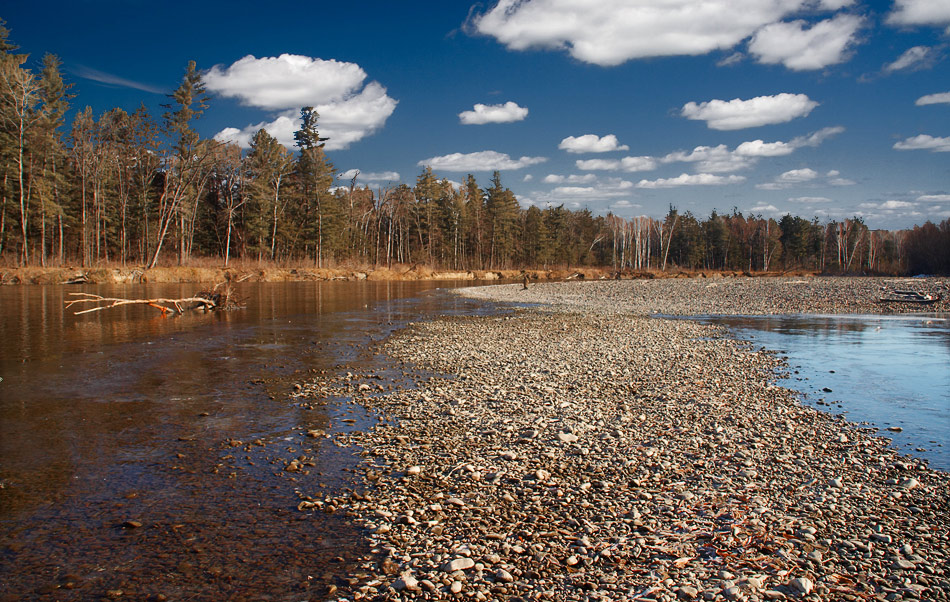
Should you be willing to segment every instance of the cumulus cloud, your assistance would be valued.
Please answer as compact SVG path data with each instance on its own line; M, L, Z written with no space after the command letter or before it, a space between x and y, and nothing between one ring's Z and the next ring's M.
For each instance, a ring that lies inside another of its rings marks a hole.
M659 2L640 0L532 0L500 0L493 8L472 18L469 25L475 32L495 38L510 50L543 49L564 50L579 61L605 66L617 65L636 58L665 56L702 55L712 51L732 48L764 26L780 21L804 8L813 7L815 3L809 0L706 0L700 3L693 0L666 0ZM850 4L850 0L820 0L819 8L832 9Z
M706 121L709 128L717 130L734 130L788 122L796 118L807 116L819 103L812 100L805 94L782 93L774 96L762 96L744 100L738 98L728 101L716 99L702 103L690 102L683 106L681 114L688 119Z
M918 98L915 104L918 106L937 104L950 104L950 92L944 92L942 93L938 93L926 95Z
M700 171L708 173L716 173L733 172L751 167L755 162L755 158L730 151L725 145L719 145L715 147L699 146L689 152L679 151L668 154L660 159L661 163L684 162L692 162L697 163L697 167Z
M893 11L887 16L887 23L894 25L945 25L950 24L950 3L945 0L895 0Z
M573 174L568 176L553 174L548 174L543 180L544 183L555 184L569 183L573 184L584 183L591 183L597 181L597 176L593 174L575 175Z
M735 152L738 156L753 157L769 157L784 156L793 153L796 149L794 145L781 141L771 142L767 143L759 139L756 140L744 142L736 147Z
M243 104L276 113L270 120L240 128L229 127L219 132L215 139L234 141L247 148L250 138L262 127L286 146L293 147L293 132L299 128L299 108L312 105L320 115L319 128L321 135L329 138L325 148L329 150L343 149L381 128L395 109L397 101L388 96L384 87L374 80L365 85L366 73L357 64L296 55L284 54L277 57L258 58L248 55L226 68L214 66L203 77L208 90L225 97L236 98Z
M818 177L818 173L814 170L809 168L804 168L802 169L791 170L783 173L779 176L778 180L782 182L797 183L810 181L815 179Z
M655 180L642 180L636 184L637 188L655 189L662 188L669 188L687 186L714 186L723 185L736 184L746 181L745 177L736 175L722 176L708 173L694 174L688 174L684 173L674 178L663 178Z
M226 68L216 65L202 76L207 89L222 96L236 98L246 105L265 109L278 110L340 100L361 86L366 77L365 71L358 64L282 53L279 57L264 57L259 59L251 55L245 56Z
M787 171L781 174L771 182L757 184L756 188L762 190L781 190L801 186L816 186L820 185L839 186L852 185L856 182L840 177L838 170L831 170L823 176L811 168L801 168ZM822 197L796 197L803 200L809 199L813 202Z
M350 180L356 175L358 180L370 182L395 182L400 180L400 174L394 171L374 172L363 172L356 169L351 169L337 175L337 179Z
M572 153L598 153L616 151L629 150L629 146L625 145L620 145L616 136L611 134L600 137L594 134L589 134L576 137L570 136L563 139L558 146L559 149Z
M804 136L797 137L787 142L782 141L766 142L760 139L741 143L733 151L724 145L714 147L700 146L689 152L679 151L667 154L659 160L664 163L679 162L695 162L699 171L710 173L724 173L737 171L752 167L762 158L784 156L791 154L800 148L808 146L814 147L819 145L828 138L844 131L843 127L838 126L825 128Z
M889 200L879 203L861 203L859 206L863 208L888 209L902 209L916 207L915 203L897 200Z
M930 150L933 152L950 152L950 137L936 137L924 134L922 134L898 142L894 144L893 148L899 150Z
M656 169L656 162L654 158L649 156L629 156L621 159L621 164L620 169L629 172L650 171Z
M763 214L777 214L781 211L773 205L769 204L770 205L758 205L750 208L749 211L753 213Z
M796 203L812 204L821 203L825 203L832 202L832 199L826 197L818 196L801 196L797 197L792 197L788 199L788 201Z
M619 159L601 159L577 160L575 163L578 169L589 171L599 170L612 171L616 171L620 170L629 172L650 171L656 168L657 163L653 157L645 156L632 156Z
M932 48L925 46L915 46L907 50L899 57L895 61L884 66L884 71L889 74L896 71L907 70L914 71L929 68L934 62L936 53Z
M525 120L529 112L527 108L519 106L515 102L509 101L503 104L491 105L475 104L472 110L459 113L460 123L468 125L476 125L492 123L507 123Z
M919 202L930 202L943 203L950 202L950 194L931 194L929 195L924 195L918 196L916 200Z
M531 196L537 204L559 204L564 203L569 205L602 201L616 201L616 199L626 199L631 195L635 185L630 181L615 177L602 180L595 177L593 181L589 181L589 186L568 185L558 186L546 192L536 192Z
M848 51L855 42L856 36L864 21L860 16L842 14L830 19L820 21L809 28L804 20L769 24L757 31L749 43L749 52L764 64L783 64L786 68L797 71L821 69L828 66L844 62L848 57Z
M552 190L552 195L564 199L583 199L590 200L609 197L633 188L633 183L628 181L623 181L618 185L610 187L592 186L585 187L573 186L563 186L557 187Z
M433 157L419 161L418 166L429 166L434 170L462 172L479 172L501 170L515 170L547 161L546 157L532 157L524 156L518 159L512 158L507 154L489 150L464 154L458 153Z

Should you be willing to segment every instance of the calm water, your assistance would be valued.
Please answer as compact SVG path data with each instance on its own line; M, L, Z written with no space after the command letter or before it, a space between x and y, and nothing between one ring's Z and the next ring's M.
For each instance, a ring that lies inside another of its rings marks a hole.
M317 372L380 371L382 384L411 385L413 375L388 372L386 362L373 355L372 345L409 321L441 314L486 311L485 306L432 290L446 283L339 283L239 284L247 308L232 312L162 317L157 310L137 305L77 317L63 308L67 293L79 290L124 298L186 297L198 290L194 284L96 287L0 287L0 541L0 600L88 600L120 589L128 599L251 600L321 599L326 588L360 552L357 535L341 516L297 511L298 494L332 494L357 483L350 478L358 460L353 451L305 434L308 429L324 429L331 433L365 427L375 418L347 399L332 399L311 408L290 398L294 383L312 380ZM283 472L287 462L303 455L313 462L308 474ZM245 442L232 448L229 439Z
M893 445L902 452L927 459L931 467L950 471L950 315L930 315L914 316L821 316L799 315L759 317L718 317L710 320L736 330L740 337L787 357L790 373L777 384L803 392L805 403L833 413L843 413L853 422L868 422L894 441ZM887 431L888 426L902 428L900 432Z

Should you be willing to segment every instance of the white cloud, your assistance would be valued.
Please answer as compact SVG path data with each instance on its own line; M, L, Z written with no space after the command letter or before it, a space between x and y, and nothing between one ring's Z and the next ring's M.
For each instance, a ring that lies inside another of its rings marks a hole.
M810 181L815 179L819 176L815 170L808 168L801 169L791 170L783 173L779 176L778 181L792 183L798 183Z
M833 11L835 11L845 7L853 4L855 0L820 0L819 5L822 9Z
M554 184L569 183L575 184L582 183L591 183L597 181L597 176L593 174L575 175L566 176L554 174L548 174L543 180L544 183Z
M245 56L224 69L218 64L202 76L207 89L225 97L238 98L243 104L265 109L278 110L301 107L342 100L361 86L366 77L365 71L358 64L282 53L279 57L264 57L259 59L251 55Z
M841 126L835 126L831 127L827 127L812 133L805 136L797 137L791 141L791 145L797 148L808 146L811 147L817 147L827 139L831 137L844 132L845 128Z
M849 48L854 44L856 35L864 21L860 16L841 14L831 19L821 21L808 28L806 22L802 20L770 24L757 31L749 43L749 52L763 64L783 64L786 68L797 71L821 69L847 60Z
M748 100L736 99L728 101L714 99L710 101L700 103L690 102L683 106L681 115L689 119L706 121L709 128L719 130L733 130L787 122L793 119L806 116L819 104L803 94L782 93L774 96L760 96Z
M533 180L534 178L535 177L531 174L526 174L523 179L524 182L529 182Z
M515 170L547 161L546 157L530 157L524 156L518 159L513 159L507 154L489 150L464 154L458 153L433 157L419 161L418 166L430 166L434 170L438 170L462 172L479 172L501 170Z
M923 96L917 99L915 105L920 106L935 104L950 104L950 92L945 92L941 93L937 93Z
M656 168L656 159L648 156L632 156L619 159L600 159L580 160L574 161L577 168L582 170L591 171L597 170L616 171L622 170L627 172L650 171Z
M780 190L805 185L819 185L842 186L852 185L856 183L848 179L837 177L841 174L836 170L831 170L823 177L816 171L810 168L804 168L787 171L781 174L773 181L755 185L758 190ZM802 203L806 199L811 199L815 200L824 197L797 197Z
M857 184L855 181L850 179L844 178L832 178L828 180L828 184L832 186L849 186Z
M396 182L401 179L400 174L394 171L374 172L363 172L356 169L351 169L337 175L337 179L346 180L351 180L356 175L357 181L376 182Z
M579 61L605 66L614 66L634 58L707 54L712 51L730 49L763 27L814 4L809 0L678 0L651 1L645 0L532 0L501 0L484 14L476 14L469 24L479 33L494 37L512 51L533 48L564 50ZM823 0L820 4L822 8L848 5L848 0Z
M645 188L649 189L681 187L682 186L701 186L737 184L745 181L746 177L733 175L723 176L705 173L697 174L684 174L673 178L669 178L653 180L642 180L637 184L637 188Z
M605 180L599 180L595 177L590 186L558 186L546 192L534 192L532 198L536 204L558 204L562 203L569 204L577 203L578 208L583 203L602 201L614 201L619 198L626 199L632 194L634 186L632 182L619 178L609 178Z
M893 211L903 209L907 209L916 207L916 204L908 201L889 200L879 203L867 202L859 204L859 207L863 209L869 209L887 211Z
M570 136L563 139L558 146L559 149L572 153L598 153L616 151L629 150L629 146L625 145L620 145L616 136L611 134L600 137L594 134L589 134L576 137Z
M950 194L935 194L931 195L922 195L915 199L919 202L935 202L939 203L950 202Z
M249 125L242 129L230 127L223 129L214 136L215 140L223 142L233 142L238 144L243 148L249 148L251 140L259 129L264 129L280 143L289 149L295 146L294 133L300 126L300 121L295 111L290 111L271 121ZM321 135L325 135L322 128Z
M793 145L785 142L779 141L767 143L759 139L757 140L744 142L735 148L735 154L747 157L769 157L784 156L793 153L797 148Z
M590 171L599 170L619 170L621 165L620 159L590 159L588 160L576 160L575 164L578 169Z
M899 150L930 150L934 152L950 152L950 137L935 137L925 134L921 134L896 143L894 144L893 148Z
M750 167L755 163L756 159L731 151L724 145L719 145L715 147L701 146L697 147L688 153L681 151L670 153L660 159L661 163L684 162L692 162L697 163L697 167L700 171L710 173L722 173L736 171Z
M821 203L825 203L832 202L832 199L826 197L816 196L802 196L798 197L792 197L788 199L788 201L798 203L810 204Z
M286 147L294 147L293 132L299 128L299 108L312 105L319 114L318 128L322 136L329 138L326 150L343 149L381 128L395 109L397 101L388 96L384 87L374 80L363 86L366 74L357 64L288 54L258 59L249 55L224 68L217 66L211 68L203 77L208 90L222 96L237 98L243 104L271 111L279 111L271 120L241 128L224 128L214 139L235 141L247 148L250 138L262 127Z
M934 52L930 47L924 46L916 46L908 49L897 59L893 62L885 65L884 71L888 73L901 70L916 70L928 67L932 64Z
M475 104L472 110L459 113L460 123L468 125L477 125L491 123L507 123L525 120L529 111L526 107L521 107L514 102L510 101L503 104L493 105Z
M656 168L656 161L653 157L645 156L629 156L621 159L621 164L620 169L627 172L650 171Z
M943 25L950 24L950 3L946 0L894 0L894 10L888 15L887 22L896 25Z
M164 95L168 93L167 90L145 83L139 82L101 71L80 65L75 68L74 74L79 77L106 84L140 90L154 94L159 94Z
M769 204L770 205L758 205L750 208L749 211L755 213L764 214L777 214L781 211L773 205Z
M788 142L779 141L773 142L765 142L760 139L743 142L731 151L724 145L713 147L701 146L688 153L681 151L671 153L661 158L661 162L667 163L679 161L686 162L697 162L700 171L715 173L730 172L748 168L756 164L760 158L783 156L791 154L800 148L808 146L813 147L820 145L826 139L845 130L842 126L823 128L823 129L804 136L797 137Z

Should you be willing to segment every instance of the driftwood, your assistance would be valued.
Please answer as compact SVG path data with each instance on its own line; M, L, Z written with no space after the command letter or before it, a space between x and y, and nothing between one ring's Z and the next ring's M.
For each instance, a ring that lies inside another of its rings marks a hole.
M175 299L160 298L150 299L133 299L109 298L94 294L77 292L69 294L77 298L64 302L67 309L75 305L86 304L97 304L96 307L74 312L74 315L84 314L126 305L147 305L160 310L163 315L170 313L184 313L183 304L195 304L187 309L197 309L212 310L217 307L217 301L213 298L219 295L201 294L192 297Z

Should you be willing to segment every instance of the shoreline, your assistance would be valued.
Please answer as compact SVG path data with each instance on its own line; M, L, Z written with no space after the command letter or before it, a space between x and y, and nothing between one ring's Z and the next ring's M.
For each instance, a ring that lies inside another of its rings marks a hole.
M500 269L478 270L451 270L435 269L417 264L408 265L398 264L388 267L361 266L353 268L275 267L248 263L225 267L181 266L146 269L142 266L112 267L105 266L84 268L75 266L51 267L0 267L0 285L30 284L45 285L78 284L198 283L241 282L345 281L375 280L382 281L417 280L521 280L526 274L531 281L590 280L604 280L616 277L616 272L610 268L586 267L563 269L537 269L515 270ZM655 270L625 271L620 275L625 279L730 278L753 277L768 277L787 275L774 272L758 273L671 270L667 272ZM805 271L790 272L801 277L815 277L816 273Z
M946 535L950 522L950 475L888 448L885 440L841 418L801 405L795 392L772 385L780 359L732 339L724 328L680 320L650 319L662 303L669 313L702 313L744 300L741 313L772 313L781 306L790 314L805 302L821 313L881 312L879 305L855 295L881 285L877 282L827 281L804 288L796 281L745 279L702 289L703 280L553 284L507 285L462 290L460 294L498 301L547 304L500 317L452 318L413 325L383 345L382 351L404 365L443 373L408 390L358 396L361 404L379 413L379 426L335 441L362 449L365 490L329 500L313 498L300 509L346 512L367 531L368 555L332 599L605 600L950 599ZM926 284L944 290L947 280L931 279Z

